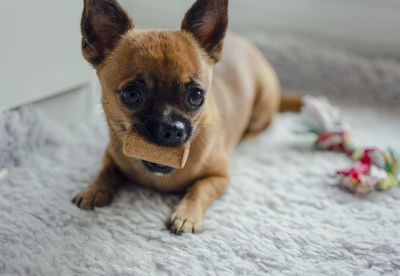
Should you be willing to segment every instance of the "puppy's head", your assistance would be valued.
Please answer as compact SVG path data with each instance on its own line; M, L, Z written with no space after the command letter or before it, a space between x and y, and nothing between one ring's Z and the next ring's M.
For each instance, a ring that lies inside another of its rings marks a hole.
M198 0L186 14L180 30L175 32L162 30L139 31L134 28L131 19L115 0L86 0L81 25L83 38L82 43L83 56L95 67L102 87L102 103L110 127L117 133L123 134L132 131L136 131L150 142L163 146L175 147L185 143L193 137L207 106L207 96L211 83L213 65L220 59L223 41L227 26L227 12L228 0Z

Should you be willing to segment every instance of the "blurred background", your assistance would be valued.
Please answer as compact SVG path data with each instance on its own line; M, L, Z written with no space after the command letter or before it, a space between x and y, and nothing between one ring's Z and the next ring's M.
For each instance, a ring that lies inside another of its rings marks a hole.
M277 67L284 87L303 90L332 89L340 90L332 75L341 71L341 66L328 64L337 59L333 54L329 59L321 47L339 49L365 57L383 57L387 60L399 60L400 52L400 1L395 0L230 0L230 25L232 30L241 34L256 42L267 56L271 56L273 65ZM11 108L32 103L56 120L67 124L85 118L99 101L99 88L94 71L82 58L80 47L80 18L84 1L41 0L37 1L25 0L3 1L0 13L0 75L2 87L0 91L0 110ZM164 28L174 30L178 28L185 12L194 1L190 0L120 0L121 4L126 8L133 19L137 28ZM310 65L308 78L315 78L315 83L305 85L298 80L304 79L304 75L295 79L289 77L303 71L301 64L307 64L303 59L307 56L315 59L315 55L325 56L325 65L323 69ZM329 87L315 85L326 77L331 83ZM352 86L347 85L341 92L347 94ZM343 54L339 58L344 61L353 59ZM391 78L392 83L399 83L394 74ZM384 70L390 70L391 65L384 64ZM324 71L326 75L318 75L320 71ZM310 51L316 45L322 45ZM360 62L352 61L359 66ZM335 68L328 71L329 67Z

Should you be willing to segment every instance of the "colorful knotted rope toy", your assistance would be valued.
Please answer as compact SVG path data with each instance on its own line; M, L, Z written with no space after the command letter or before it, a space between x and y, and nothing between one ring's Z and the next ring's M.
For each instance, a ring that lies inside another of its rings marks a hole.
M335 150L344 152L354 160L355 164L348 168L336 172L337 184L341 187L355 193L367 193L376 190L386 190L400 184L400 156L391 148L385 151L374 147L361 148L356 145L349 134L349 128L341 119L339 110L330 105L326 99L322 99L309 96L304 96L303 101L302 115L303 117L302 124L304 128L303 131L314 133L318 136L317 140L315 144L317 148L327 150Z

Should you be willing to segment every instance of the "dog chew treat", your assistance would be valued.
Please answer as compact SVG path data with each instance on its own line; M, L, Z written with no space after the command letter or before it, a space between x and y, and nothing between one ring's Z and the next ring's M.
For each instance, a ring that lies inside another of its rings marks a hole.
M184 167L187 160L190 148L190 143L185 144L177 147L164 147L153 144L147 141L142 137L136 133L130 133L124 138L123 143L123 154L130 157L154 163L178 169L182 169Z

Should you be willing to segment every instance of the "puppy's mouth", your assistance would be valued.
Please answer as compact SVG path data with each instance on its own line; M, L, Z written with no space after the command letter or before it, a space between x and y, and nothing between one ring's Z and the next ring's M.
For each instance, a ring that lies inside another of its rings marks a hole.
M166 166L142 160L142 162L147 169L151 172L157 175L157 174L162 175L166 175L172 173L175 169L171 167Z

